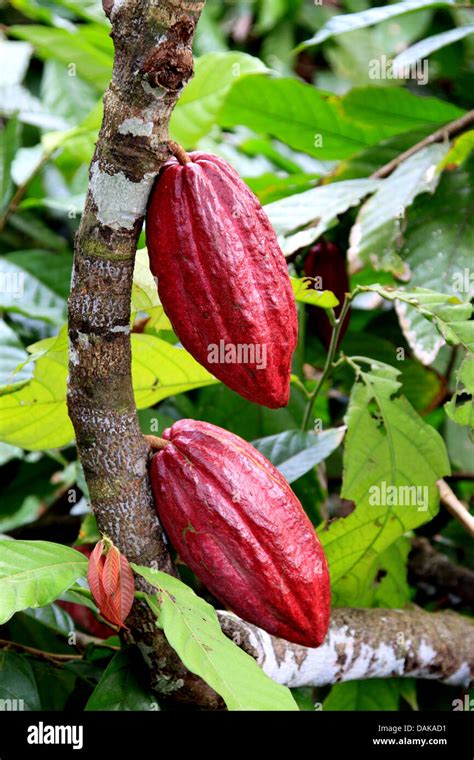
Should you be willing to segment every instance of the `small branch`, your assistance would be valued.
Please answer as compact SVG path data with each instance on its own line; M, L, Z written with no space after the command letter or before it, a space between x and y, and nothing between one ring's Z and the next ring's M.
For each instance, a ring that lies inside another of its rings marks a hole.
M317 384L313 392L309 396L305 411L302 427L303 432L308 429L315 402L318 395L323 385L331 370L334 360L336 351L339 343L339 339L350 304L351 298L348 293L345 300L339 316L336 320L332 314L330 320L333 326L333 330L324 368Z
M462 502L457 497L445 480L441 479L437 483L441 501L454 518L460 522L470 535L474 538L474 516L472 516Z
M471 110L461 117L442 127L433 133L417 143L377 170L369 177L372 179L384 178L391 174L401 163L425 147L434 143L440 142L458 134L474 124L474 110Z
M474 571L451 562L447 556L433 548L428 539L421 537L414 537L411 541L412 549L409 556L409 571L412 581L425 590L430 598L448 595L455 598L450 607L456 603L474 609Z
M0 234L4 229L7 221L10 215L16 211L23 197L32 181L51 158L52 154L48 152L44 154L36 166L34 166L30 174L24 182L18 185L17 189L0 219Z
M439 680L451 685L468 686L474 676L474 649L472 645L474 626L468 618L453 612L430 613L417 608L404 610L335 608L332 612L329 632L323 645L316 649L311 649L279 639L227 612L218 612L221 625L227 636L257 660L265 673L274 680L289 687L310 686L323 686L345 681L376 678L403 677Z
M53 653L45 651L16 642L8 641L10 640L0 639L0 648L14 648L19 649L33 655L55 662L65 662L77 660L82 660L82 655L75 654L75 655Z

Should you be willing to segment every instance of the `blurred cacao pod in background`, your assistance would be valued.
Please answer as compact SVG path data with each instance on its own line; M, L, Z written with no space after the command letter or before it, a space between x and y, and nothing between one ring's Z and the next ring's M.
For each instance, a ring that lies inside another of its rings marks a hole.
M220 157L199 151L188 154L182 164L174 157L164 165L153 188L147 210L146 229L151 271L157 277L160 300L182 345L213 375L248 400L272 408L285 406L289 399L292 354L297 344L297 318L294 298L285 260L272 227L259 201L229 164Z
M349 291L349 281L347 273L345 257L339 248L331 242L321 240L310 248L304 262L304 274L308 277L317 278L317 282L312 284L313 289L333 291L340 304L333 309L337 318L340 314L344 300L345 293ZM315 333L328 350L332 333L332 328L324 309L311 305L308 309L308 320L310 331ZM341 330L339 341L340 343L347 329L351 312L348 312Z
M329 623L330 589L326 558L314 528L287 482L276 468L250 444L237 436L209 423L182 419L164 432L163 437L168 443L152 458L151 479L157 511L172 543L182 559L213 594L239 616L286 640L310 647L319 646L324 640Z

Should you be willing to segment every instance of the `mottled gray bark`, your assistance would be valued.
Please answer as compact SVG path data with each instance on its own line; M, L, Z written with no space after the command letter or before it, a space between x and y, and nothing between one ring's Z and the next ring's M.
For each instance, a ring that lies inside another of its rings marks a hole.
M103 3L111 22L115 51L113 78L104 98L104 118L90 170L90 181L85 210L77 236L69 305L69 370L68 407L98 526L132 562L175 573L154 507L147 472L148 447L139 429L131 381L130 302L135 253L149 193L156 174L168 156L168 122L176 100L193 71L192 44L195 27L204 3L185 0L118 0ZM149 664L154 687L160 692L207 707L220 706L220 699L199 679L188 673L156 627L152 613L143 602L137 603L129 620L131 631ZM137 579L138 587L146 591L145 581Z
M222 628L233 641L255 658L266 674L276 681L289 687L308 686L321 686L357 679L404 677L439 680L452 685L468 686L474 677L474 624L467 618L452 612L430 613L417 608L402 610L334 608L332 612L329 632L323 645L316 649L311 649L279 639L229 613L218 612Z

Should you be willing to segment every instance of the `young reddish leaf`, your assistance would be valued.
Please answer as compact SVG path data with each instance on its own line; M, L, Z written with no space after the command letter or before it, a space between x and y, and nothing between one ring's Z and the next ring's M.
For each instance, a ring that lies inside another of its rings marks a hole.
M111 611L118 624L122 625L129 613L133 603L134 591L134 578L128 562L125 556L120 553L116 547L111 546L106 557L103 573L103 581Z
M124 627L124 622L133 604L134 592L134 578L126 557L122 555L116 547L108 544L107 555L104 554L105 542L100 540L91 555L89 562L88 577L90 589L96 603L103 617L108 621L119 627Z
M99 609L101 609L105 595L102 582L102 571L105 558L103 555L104 543L101 539L96 545L89 558L88 571L87 578L92 595Z
M105 558L102 575L102 581L105 593L110 597L114 594L119 583L120 567L120 553L115 546L110 546L110 547Z

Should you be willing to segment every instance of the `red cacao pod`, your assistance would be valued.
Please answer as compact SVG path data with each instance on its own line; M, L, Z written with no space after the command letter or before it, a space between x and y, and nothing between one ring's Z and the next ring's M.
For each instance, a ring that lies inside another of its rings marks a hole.
M336 245L328 241L322 240L310 248L304 262L304 272L307 277L315 278L314 287L320 290L329 290L333 292L339 301L339 305L333 309L337 318L340 314L346 293L349 291L349 283L344 255ZM317 307L309 307L309 321L310 325L325 347L329 348L332 332L331 326L325 310ZM349 321L349 312L344 320L339 339L340 343L347 329Z
M251 445L239 437L209 423L185 419L177 422L162 435L168 443L152 458L151 479L157 511L169 538L183 560L215 596L241 617L284 639L310 647L319 646L324 640L329 623L330 591L328 569L324 553L314 529L289 485L276 468Z
M280 249L273 229L259 201L227 162L211 153L192 152L184 165L173 158L165 164L153 188L147 210L146 229L151 271L157 277L160 300L182 345L217 378L248 400L274 409L288 404L292 356L297 340L297 317L293 294L284 257Z

